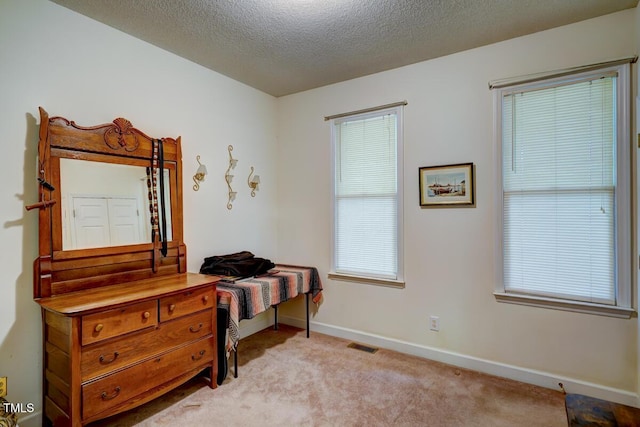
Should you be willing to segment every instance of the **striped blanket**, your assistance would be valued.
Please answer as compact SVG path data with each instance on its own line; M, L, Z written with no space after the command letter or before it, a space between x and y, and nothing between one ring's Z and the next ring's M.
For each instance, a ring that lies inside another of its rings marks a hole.
M228 306L229 312L229 319L227 343L227 354L236 348L239 340L239 321L245 319L250 319L274 306L303 294L310 293L313 302L317 304L321 300L322 286L318 272L315 267L306 267L286 265L277 265L265 275L233 283L221 282L217 283L218 305Z

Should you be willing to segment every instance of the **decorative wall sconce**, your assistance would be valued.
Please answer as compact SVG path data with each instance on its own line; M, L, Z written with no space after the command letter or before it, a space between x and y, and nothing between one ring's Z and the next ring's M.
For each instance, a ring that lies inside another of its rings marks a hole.
M249 176L247 181L248 183L249 188L251 188L251 196L255 198L255 192L259 190L260 179L259 175L253 175L252 179L252 175L254 171L254 167L252 165Z
M205 177L206 174L207 176L207 171L206 166L201 163L200 160L200 155L197 155L196 159L199 165L199 166L193 178L194 183L193 188L194 191L198 191L200 186L200 182L204 181Z
M232 202L235 200L237 193L232 190L231 184L233 177L229 172L236 167L238 160L233 158L231 153L233 149L232 145L228 145L229 161L229 165L225 174L225 180L227 184L228 188L228 198L227 209L232 210Z

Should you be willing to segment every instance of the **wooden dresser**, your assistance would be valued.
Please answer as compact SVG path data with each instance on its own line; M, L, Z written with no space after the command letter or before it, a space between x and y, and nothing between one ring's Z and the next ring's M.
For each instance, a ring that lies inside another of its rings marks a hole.
M153 139L132 126L128 120L120 118L103 125L84 127L62 117L51 117L41 108L39 155L39 201L26 209L39 209L39 256L34 263L34 299L42 308L43 334L43 424L57 426L81 426L136 407L161 395L206 370L210 388L216 388L217 370L216 277L186 272L186 247L183 241L182 187L180 138Z
M134 407L148 401L192 377L207 367L217 373L214 331L216 327L216 285L210 276L188 273L148 279L38 300L43 309L44 330L45 412L54 425L67 425L72 420L82 420L82 424Z

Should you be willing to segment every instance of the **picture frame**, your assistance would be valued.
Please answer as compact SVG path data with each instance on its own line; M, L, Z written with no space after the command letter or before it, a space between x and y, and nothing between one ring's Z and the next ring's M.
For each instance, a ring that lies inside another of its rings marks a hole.
M474 163L462 163L456 164L419 167L419 177L420 207L475 207L475 196Z

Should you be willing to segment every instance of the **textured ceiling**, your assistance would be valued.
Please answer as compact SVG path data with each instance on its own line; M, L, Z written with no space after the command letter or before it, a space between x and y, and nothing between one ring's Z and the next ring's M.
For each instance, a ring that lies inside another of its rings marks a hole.
M51 0L61 5L274 96L286 95L422 61L626 9L636 7L638 0L183 0Z

